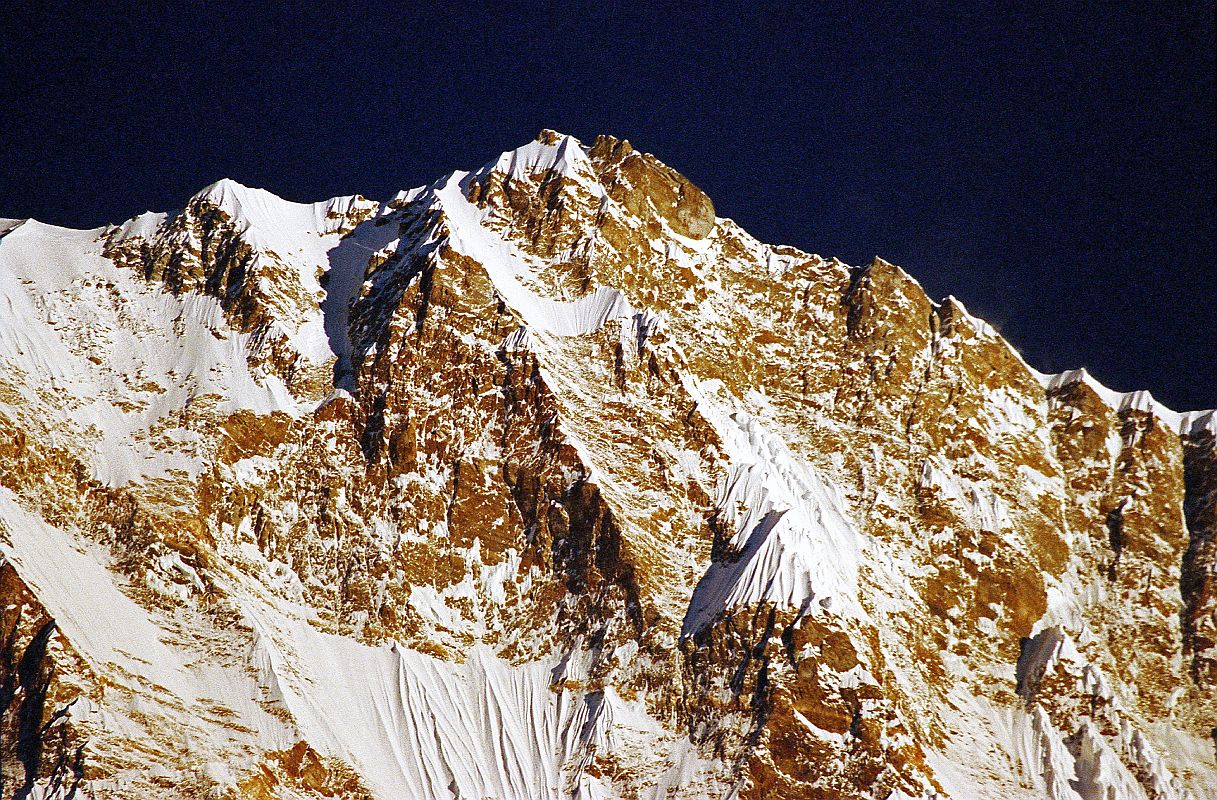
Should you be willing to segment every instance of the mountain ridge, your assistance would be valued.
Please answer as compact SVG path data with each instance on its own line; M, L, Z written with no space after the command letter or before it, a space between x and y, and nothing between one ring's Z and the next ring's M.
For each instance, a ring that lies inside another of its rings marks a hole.
M1214 706L1217 506L1212 412L1171 413L1145 393L1115 394L1081 372L1044 377L952 297L935 304L903 269L877 258L863 269L750 238L683 176L622 140L600 136L592 145L546 130L528 145L377 204L356 195L301 205L225 180L199 191L179 212L86 231L0 237L0 288L16 323L0 324L0 408L5 596L54 627L4 617L0 630L48 682L0 662L29 699L5 710L20 746L0 754L4 777L51 797L81 790L100 796L350 796L755 797L1199 797L1217 783L1200 728ZM56 584L58 568L135 626L111 647L92 630L87 607Z

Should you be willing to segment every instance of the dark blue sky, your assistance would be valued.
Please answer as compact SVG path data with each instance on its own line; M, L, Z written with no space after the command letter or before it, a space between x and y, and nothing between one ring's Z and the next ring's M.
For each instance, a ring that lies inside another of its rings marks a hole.
M201 187L225 175L299 201L357 192L377 198L480 163L550 127L588 139L603 131L628 138L689 176L709 193L719 209L759 237L861 264L877 253L908 268L936 298L951 292L1009 337L1035 366L1048 372L1083 365L1116 389L1148 388L1177 409L1217 406L1217 134L1214 1L1179 3L975 3L819 4L815 11L717 6L595 3L542 14L471 5L462 12L419 11L391 4L281 6L276 14L255 13L254 3L161 10L41 3L6 10L0 29L0 216L28 216L81 228L119 221L145 209L170 210Z

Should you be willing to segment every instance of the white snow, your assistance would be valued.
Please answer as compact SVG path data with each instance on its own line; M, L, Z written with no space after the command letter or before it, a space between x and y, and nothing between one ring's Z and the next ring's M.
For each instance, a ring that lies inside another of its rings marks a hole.
M263 189L247 187L227 178L202 190L195 198L210 202L230 215L242 239L257 251L255 259L269 258L295 271L294 285L283 287L263 285L262 290L272 297L284 289L299 290L310 300L302 307L284 308L282 317L275 320L300 354L313 363L324 363L334 356L340 359L340 378L349 352L346 327L348 305L361 283L370 256L390 244L396 237L396 225L361 224L354 235L344 237L341 228L351 211L373 211L379 205L357 196L343 196L316 203L293 203ZM311 300L321 294L319 275L329 272L329 281L321 307L314 306Z
M1074 785L1078 795L1084 800L1146 800L1145 791L1114 751L1090 719L1082 721L1079 751L1075 764L1078 778Z
M1159 418L1172 430L1182 435L1194 436L1206 431L1217 436L1217 410L1206 410L1177 413L1156 400L1148 390L1140 390L1123 393L1108 388L1096 379L1084 368L1049 375L1035 373L1048 392L1054 390L1082 383L1095 392L1106 405L1116 411L1137 410L1149 413Z
M216 299L190 292L175 297L101 255L103 230L75 231L28 220L0 238L0 365L21 399L14 405L0 404L18 420L25 409L37 408L51 440L70 441L76 451L82 441L91 443L84 451L98 480L114 486L179 470L194 474L202 465L193 449L194 435L187 431L158 430L171 415L197 402L213 403L222 411L303 412L277 376L255 377L249 368L250 337L230 329Z
M993 532L1001 531L1009 526L1009 511L1004 500L995 493L992 486L984 482L970 481L954 473L949 463L939 456L924 459L917 483L918 488L932 488L938 490L944 499L959 512L961 518L974 529Z
M324 250L310 248L311 243L308 236L323 237L336 232L345 215L356 206L373 204L354 196L338 197L316 203L299 203L286 200L264 189L248 187L230 179L223 179L199 191L194 198L206 200L229 214L247 242L256 249L273 252L281 257L296 252L312 250L313 263L325 263Z
M624 702L610 687L600 694L550 687L561 678L566 682L584 678L578 665L553 659L512 666L481 644L470 649L462 663L448 662L395 645L372 647L317 631L302 621L251 609L250 620L259 634L254 656L264 686L290 710L308 741L321 752L353 762L379 796L447 800L453 796L515 799L613 796L599 780L582 772L582 754L593 750L606 755L634 747L651 747L644 760L654 767L658 784L646 797L666 798L665 789L692 775L711 776L716 765L701 759L687 741L667 733L637 705Z
M163 623L117 588L112 574L69 533L24 510L10 491L0 487L0 557L10 563L54 619L61 636L113 687L124 687L146 712L172 717L182 739L175 743L183 757L200 764L247 745L250 736L271 750L295 743L285 726L257 703L258 690L251 676L200 657L198 651L186 652L167 642ZM134 727L137 723L120 719L121 695L110 695L114 706L83 712L88 715L100 715L108 726ZM205 724L215 707L223 708L251 732L239 734L233 728ZM149 703L137 699L145 697L155 698Z
M242 763L221 758L230 746L198 723L199 709L213 703L233 710L262 748L284 748L303 738L325 754L349 760L382 797L612 798L612 782L585 770L593 753L652 766L654 782L642 797L667 799L670 790L705 783L707 797L724 794L715 776L722 765L702 759L688 738L674 735L647 713L643 700L624 700L610 685L590 692L580 643L542 660L513 665L479 644L447 662L394 644L375 648L320 631L308 622L317 614L266 597L265 586L228 586L253 633L247 673L214 665L170 641L166 619L136 602L96 547L22 509L9 491L0 488L0 551L54 615L63 635L97 671L142 687L179 705L185 750L198 753L199 770L221 785L232 785ZM0 220L0 366L14 402L0 401L4 413L48 412L41 435L87 454L97 479L113 485L202 469L198 434L168 422L172 412L193 404L298 415L309 411L278 380L251 373L249 338L230 329L216 300L190 292L176 298L101 256L101 241L154 237L168 217L148 212L115 228L73 232L32 221ZM693 634L729 609L765 602L807 612L863 617L858 597L860 560L891 558L858 532L841 489L795 454L772 428L764 396L748 397L749 407L687 377L686 387L724 445L730 463L713 500L736 553L708 567L687 608L682 633ZM398 226L364 223L344 237L337 226L364 200L350 197L303 205L225 179L198 194L228 212L257 254L295 272L288 288L319 303L299 305L303 318L283 321L290 341L311 362L336 358L334 398L352 396L349 305L360 289L369 259L397 248ZM496 291L523 324L502 343L505 350L554 347L554 337L586 336L620 320L623 338L641 344L660 321L607 285L575 299L555 299L538 290L537 261L488 228L484 213L465 198L469 182L495 172L523 181L548 171L587 185L603 199L584 149L573 137L556 136L508 152L476 173L459 172L431 187L398 195L439 209L450 246L483 265ZM1117 737L1105 737L1084 717L1076 760L1042 707L1004 709L972 696L958 699L961 723L981 722L975 740L1010 760L1035 795L1057 800L1138 800L1146 795L1123 762L1136 764L1165 800L1185 797L1144 734L1125 719ZM1076 611L1059 587L1052 587L1051 615L1041 620L1018 665L1025 700L1038 680L1057 669L1076 679L1080 691L1113 699L1103 675L1082 657L1064 628ZM466 580L442 592L414 585L409 602L422 616L454 631L468 626L448 600L458 597L506 604L521 557L511 549L503 561L487 567L474 553ZM1217 411L1171 412L1145 392L1117 393L1076 370L1040 378L1047 391L1083 381L1115 410L1147 410L1184 435L1217 430ZM991 531L1011 526L999 496L926 459L919 482L943 489L972 525ZM999 434L1033 429L1040 423L1010 392L990 395ZM156 558L160 572L147 579L170 593L201 584L199 574L174 552ZM938 752L928 759L949 791L969 797L965 769ZM690 241L669 232L662 243L671 258L705 268L688 253L710 253L710 240ZM223 469L243 483L265 482L271 462L256 456ZM261 579L268 586L297 576L276 561ZM586 452L584 460L612 499L611 476ZM775 276L789 266L769 248L764 265ZM278 703L291 714L287 723L265 713L262 702ZM860 665L841 680L875 683ZM798 716L809 732L825 740L840 740ZM984 322L970 317L979 335L998 337ZM72 713L105 718L109 709L75 709Z
M349 334L349 309L364 283L365 272L371 258L376 255L387 255L396 249L398 242L398 226L394 224L377 225L373 220L361 224L339 241L333 242L330 236L326 243L329 247L325 254L328 264L324 298L320 304L321 318L328 349L337 359L335 367L335 385L349 395L354 389L352 350Z
M160 227L168 219L168 214L148 211L136 216L116 227L110 234L116 241L138 238L148 239L152 237Z
M102 675L158 697L155 709L141 702L138 712L180 715L182 758L211 770L220 785L252 765L224 757L233 745L197 719L217 705L235 712L218 730L269 750L286 749L302 738L322 753L352 762L379 797L447 800L453 796L513 799L615 797L611 784L582 771L590 754L626 756L650 768L653 787L641 796L661 800L670 787L706 784L706 793L685 792L684 797L721 797L720 764L703 759L687 739L671 733L648 715L642 702L624 701L611 687L592 693L566 687L588 682L579 642L572 643L575 659L551 658L519 665L508 664L485 646L473 646L457 664L394 645L369 647L348 638L320 632L283 605L267 602L263 591L240 584L229 588L255 634L249 657L250 673L214 665L165 641L164 624L118 589L111 572L79 546L71 533L53 527L21 508L8 490L0 489L0 557L12 564L51 613L64 637ZM104 706L82 712L114 725L135 726ZM263 703L279 704L290 713L290 726L264 711Z
M558 140L553 145L536 140L522 147L504 153L477 173L476 177L480 178L492 171L501 173L513 180L527 180L539 174L552 171L561 176L578 180L597 190L598 195L603 196L603 189L595 181L592 166L580 143L573 137L546 131L542 135L550 134Z
M555 300L539 295L525 284L530 272L526 259L518 250L481 224L481 212L466 199L463 188L468 173L456 172L435 190L436 201L446 216L449 243L454 249L483 265L499 295L521 318L530 330L547 332L562 336L578 336L596 332L612 319L628 319L638 313L620 291L607 287L600 287L590 294L572 301Z
M806 611L815 603L819 608L845 617L862 615L857 601L859 560L865 542L850 518L842 491L812 467L794 458L780 438L766 430L758 421L742 412L723 414L702 390L690 384L700 410L718 432L733 462L714 502L728 528L735 530L731 543L739 557L713 564L695 589L683 626L683 635L693 634L725 610L764 601Z

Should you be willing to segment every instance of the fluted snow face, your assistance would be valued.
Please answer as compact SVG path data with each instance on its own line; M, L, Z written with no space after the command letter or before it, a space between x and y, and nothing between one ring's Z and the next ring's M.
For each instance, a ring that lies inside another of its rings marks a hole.
M734 460L714 500L717 512L731 533L728 554L709 568L693 594L682 630L689 635L737 610L761 604L808 613L814 602L816 610L849 615L858 613L858 570L863 538L856 529L839 489L813 468L796 460L780 439L743 414L720 416L710 413ZM710 401L703 395L699 399L705 412Z
M1174 413L1143 393L1112 393L1082 371L1044 377L953 298L933 304L909 275L881 259L861 269L750 238L675 170L609 136L591 144L546 130L532 143L379 204L356 196L303 205L222 180L170 215L148 213L115 227L74 232L31 221L0 222L0 688L0 770L3 786L45 797L710 798L747 797L1197 799L1217 793L1211 728L1217 675L1217 463L1212 412Z

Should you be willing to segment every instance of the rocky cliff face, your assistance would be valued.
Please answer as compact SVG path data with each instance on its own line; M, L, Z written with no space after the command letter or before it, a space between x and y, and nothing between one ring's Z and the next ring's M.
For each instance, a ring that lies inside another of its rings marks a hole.
M879 259L863 269L751 239L683 176L626 142L602 136L589 146L550 131L489 164L377 203L353 196L305 206L224 180L189 200L182 211L86 232L15 220L0 225L0 777L4 797L182 798L1005 798L1195 800L1217 794L1217 424L1212 413L1174 414L1144 393L1117 395L1082 372L1043 376L952 298L933 303L907 273Z

